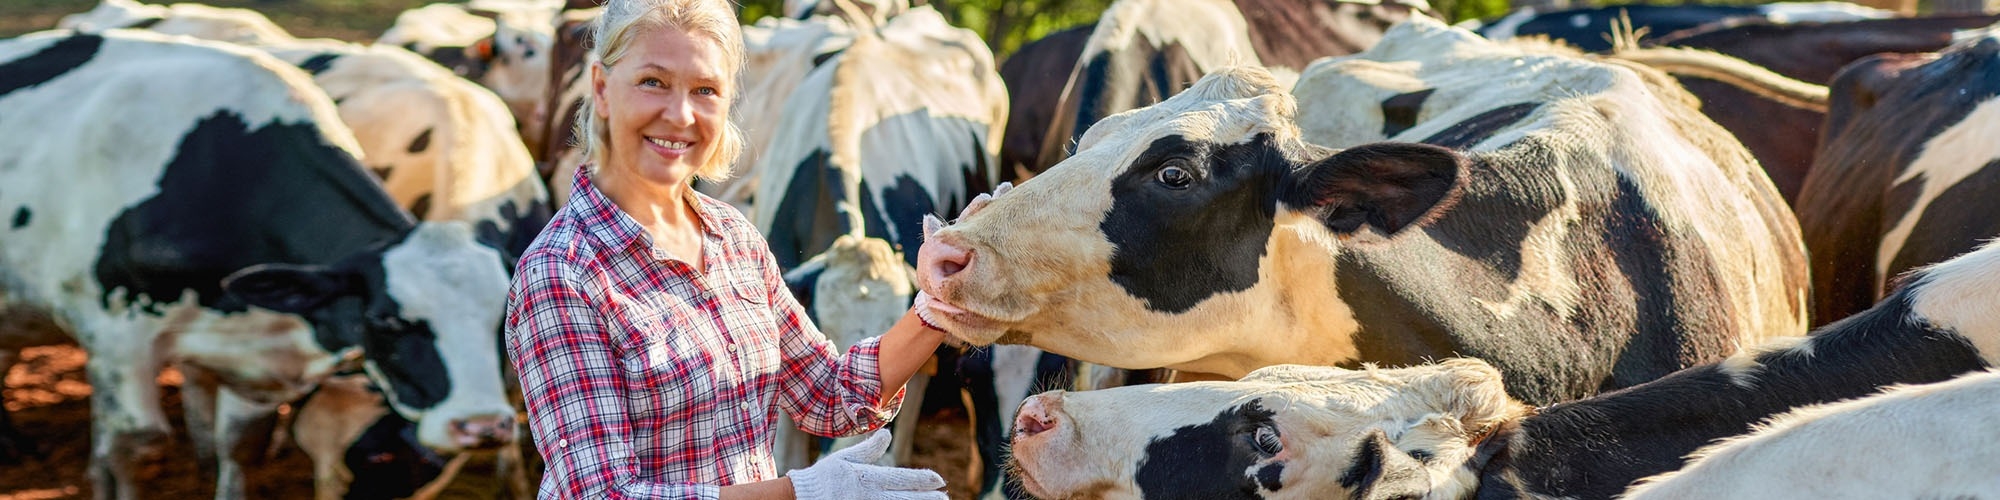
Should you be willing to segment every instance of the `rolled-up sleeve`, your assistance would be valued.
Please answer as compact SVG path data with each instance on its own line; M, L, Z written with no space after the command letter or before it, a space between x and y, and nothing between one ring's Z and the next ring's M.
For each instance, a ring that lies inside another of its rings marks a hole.
M864 339L840 354L835 354L833 344L809 321L803 308L786 288L774 257L766 250L763 254L764 279L772 295L769 303L779 324L782 360L778 405L804 432L825 437L842 437L856 435L880 428L896 416L904 398L904 391L899 390L888 398L882 397L882 380L879 362L879 336Z
M673 498L718 499L717 486L644 481L638 473L617 345L609 338L604 317L580 287L582 273L564 274L570 267L558 260L545 258L540 262L523 261L510 292L505 334L510 355L519 375L535 443L548 465L545 474L556 481L544 480L538 497L570 499Z

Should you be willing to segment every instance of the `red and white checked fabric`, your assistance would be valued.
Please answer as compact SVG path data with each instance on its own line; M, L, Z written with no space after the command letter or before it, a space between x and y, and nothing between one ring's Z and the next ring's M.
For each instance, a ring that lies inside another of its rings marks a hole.
M853 435L877 429L894 416L904 397L901 391L881 402L877 339L868 339L838 354L787 290L764 239L734 207L694 193L706 234L702 245L706 273L653 247L649 236L591 184L585 167L577 175L572 196L519 261L509 300L504 338L524 391L533 437L548 466L537 496L544 499L665 498L717 498L719 486L777 478L772 451L777 411L785 411L805 432L829 436Z

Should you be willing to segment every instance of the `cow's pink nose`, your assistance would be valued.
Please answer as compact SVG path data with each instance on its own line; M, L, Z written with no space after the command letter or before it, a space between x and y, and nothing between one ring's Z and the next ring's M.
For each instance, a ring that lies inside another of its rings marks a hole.
M1014 428L1015 438L1022 438L1039 434L1055 427L1059 423L1055 413L1060 407L1060 391L1054 391L1049 393L1033 396L1024 401L1018 411Z
M923 243L919 250L918 268L922 276L930 286L936 286L969 268L973 263L974 255L971 251L955 246L942 239L932 239Z
M454 444L466 449L480 449L498 447L512 442L514 438L515 417L511 415L487 415L453 420L449 424L450 438Z

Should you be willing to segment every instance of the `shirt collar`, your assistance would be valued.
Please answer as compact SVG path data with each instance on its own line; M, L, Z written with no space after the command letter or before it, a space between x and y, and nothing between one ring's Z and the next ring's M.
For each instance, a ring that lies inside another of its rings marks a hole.
M579 167L573 181L571 198L568 203L579 207L585 222L585 230L595 238L608 245L618 248L636 248L645 251L658 261L674 258L653 246L650 234L640 225L596 188L591 180L594 169L593 165L584 165ZM720 217L716 217L704 196L689 188L689 199L702 223L704 234L703 251L712 255L710 248L721 235Z

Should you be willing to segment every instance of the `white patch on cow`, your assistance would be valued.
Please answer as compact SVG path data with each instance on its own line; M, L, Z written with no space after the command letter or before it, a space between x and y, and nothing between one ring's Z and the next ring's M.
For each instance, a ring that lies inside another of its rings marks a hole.
M745 214L755 214L751 201L759 189L759 166L765 153L775 147L772 143L787 116L793 109L789 98L815 68L813 58L847 47L851 43L852 31L842 19L833 17L816 17L805 21L767 17L743 28L746 56L739 95L756 97L738 100L731 109L730 119L744 134L744 150L737 160L738 174L720 182L701 184L702 190L716 199L729 203Z
M432 408L417 408L396 400L394 391L385 391L396 410L419 424L418 440L427 446L448 452L460 447L447 436L452 420L497 415L514 415L502 386L497 334L504 311L508 282L498 252L474 242L470 229L462 223L421 223L403 242L385 251L382 258L387 294L401 306L400 317L428 323L437 336L433 347L452 372L437 374L451 381L450 396ZM367 365L377 379L382 379L373 359Z
M142 4L133 0L101 0L98 6L87 12L65 16L59 21L57 27L89 33L132 26L142 22L156 20L147 30L170 35L186 35L204 39L243 44L283 43L295 40L290 34L263 15L253 10L237 8L220 8L194 3L179 3L166 6Z
M1716 368L1731 379L1732 384L1747 389L1754 388L1759 374L1764 367L1758 358L1773 354L1782 353L1793 356L1810 357L1814 354L1812 337L1804 336L1790 336L1770 339L1763 343L1750 348L1741 350L1718 363Z
M1147 458L1147 447L1181 429L1210 423L1218 414L1254 401L1273 413L1284 450L1260 463L1282 462L1284 485L1264 498L1321 498L1343 490L1336 480L1348 469L1359 442L1378 430L1397 447L1387 453L1424 451L1434 458L1425 465L1427 498L1461 498L1477 486L1477 478L1464 468L1474 456L1474 439L1498 424L1520 417L1527 409L1506 396L1498 371L1478 360L1454 359L1437 364L1389 370L1366 367L1360 370L1282 364L1257 370L1239 381L1136 386L1098 391L1045 393L1032 399L1022 412L1047 418L1048 431L1014 437L1014 458L1037 493L1054 498L1085 492L1104 498L1138 498L1135 474ZM1195 459L1229 450L1175 450Z
M2000 365L2000 305L1995 299L2000 296L2000 242L1989 241L1976 250L1944 262L1920 269L1921 278L1910 284L1912 309L1924 321L1948 329L1969 340L1988 365Z
M1985 371L1934 384L1895 386L1871 397L1800 408L1773 418L1750 434L1727 439L1694 452L1683 469L1643 480L1620 497L1630 500L1702 498L1960 498L2000 491L2000 448L1990 445L2000 441L2000 427L1991 426L1992 415L2000 414L2000 372Z
M1781 2L1755 6L1770 22L1778 24L1801 23L1821 23L1854 21L1870 19L1884 19L1895 17L1895 12L1842 1L1823 1L1819 2Z
M421 52L443 47L464 47L472 45L481 39L493 35L496 23L495 19L470 13L463 4L433 3L422 7L406 10L398 14L393 24L376 39L375 43L402 46Z
M1979 104L1963 119L1940 132L1925 143L1920 153L1890 186L1898 186L1923 176L1922 190L1906 212L1898 214L1883 236L1875 259L1874 280L1875 290L1883 290L1888 280L1887 272L1924 213L1940 195L2000 158L2000 142L1993 139L2000 136L2000 99L1989 99Z
M1487 39L1498 41L1510 39L1515 37L1519 27L1536 16L1538 12L1532 7L1522 7L1510 13L1493 23L1482 32Z

